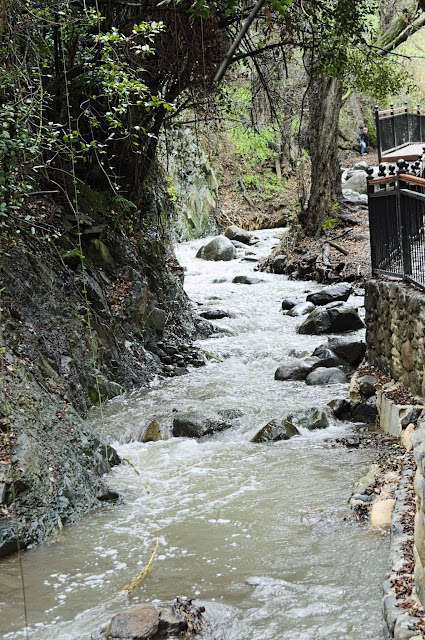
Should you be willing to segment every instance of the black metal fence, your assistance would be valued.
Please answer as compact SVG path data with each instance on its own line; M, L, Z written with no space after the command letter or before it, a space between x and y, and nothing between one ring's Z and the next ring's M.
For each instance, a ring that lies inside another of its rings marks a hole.
M423 141L425 134L425 111L420 109L419 105L413 108L408 107L406 102L403 107L396 108L391 104L389 110L380 111L376 105L375 110L375 120L377 135L378 158L380 163L384 154L397 150L409 144L420 143Z
M373 169L369 169L368 192L372 270L374 274L394 276L416 284L425 290L425 179L420 177L422 170L419 161L409 167L405 160L398 160L398 172L393 164L387 170L385 165L380 165L380 171L377 178L372 178Z

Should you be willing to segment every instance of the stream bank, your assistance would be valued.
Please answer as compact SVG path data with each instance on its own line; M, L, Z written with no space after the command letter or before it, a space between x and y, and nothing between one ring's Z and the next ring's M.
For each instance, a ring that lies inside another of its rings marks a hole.
M172 251L167 226L167 200L156 197L149 224L139 233L129 224L127 210L108 196L81 185L78 218L65 206L51 200L34 198L16 213L16 227L1 238L1 334L2 400L0 408L0 429L2 436L0 451L0 556L9 554L21 547L42 542L104 500L116 499L116 494L108 490L102 475L120 461L118 455L102 438L97 437L83 421L90 407L136 386L147 386L158 376L165 376L168 359L167 348L182 355L179 363L204 364L204 356L189 346L195 334L190 304L182 286L183 272ZM39 213L40 225L32 230L25 225L25 215Z

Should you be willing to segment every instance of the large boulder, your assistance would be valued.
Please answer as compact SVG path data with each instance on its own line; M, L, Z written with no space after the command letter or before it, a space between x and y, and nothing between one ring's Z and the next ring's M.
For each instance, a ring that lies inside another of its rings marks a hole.
M338 337L328 339L328 347L338 356L352 366L356 366L363 360L366 350L366 345L363 341L350 338Z
M296 305L287 312L287 315L293 317L300 317L308 314L315 309L315 305L310 302L302 302Z
M350 283L341 282L330 286L318 292L312 293L307 296L306 300L317 306L323 306L333 302L341 301L345 302L354 290Z
M343 189L350 189L360 194L367 194L367 176L365 171L361 170L359 171L355 171L351 177L343 184Z
M342 305L325 308L319 308L312 311L306 319L298 328L298 333L303 334L316 335L324 333L335 333L353 331L362 328L365 326L358 314L357 310L350 306L342 304Z
M235 225L230 225L232 226L227 227L224 233L225 236L231 240L234 240L242 243L248 245L251 243L251 235L250 233Z
M173 420L173 435L176 437L181 437L198 438L228 429L235 425L235 421L239 416L228 412L233 411L231 410L220 412L203 412L199 411L187 412L183 412L175 414Z
M212 239L209 243L198 250L196 257L199 258L210 261L229 261L236 258L237 254L236 250L231 241L223 235L219 235Z
M300 360L289 361L279 366L276 370L274 376L276 380L286 381L287 380L305 380L307 376L312 370L318 361L316 358L305 358Z
M327 414L324 410L316 408L312 408L310 409L297 411L289 414L283 419L283 425L288 436L291 437L299 434L299 428L311 430L322 429L329 427L329 422Z
M252 438L251 442L256 443L262 443L266 442L275 441L273 442L290 439L284 427L282 421L276 420L272 420L266 425Z
M320 385L331 384L344 383L348 381L344 372L337 368L318 367L313 371L306 377L306 385Z
M376 421L377 413L376 400L376 396L370 396L366 401L356 404L351 407L351 420L354 422L358 422L368 424L374 424Z

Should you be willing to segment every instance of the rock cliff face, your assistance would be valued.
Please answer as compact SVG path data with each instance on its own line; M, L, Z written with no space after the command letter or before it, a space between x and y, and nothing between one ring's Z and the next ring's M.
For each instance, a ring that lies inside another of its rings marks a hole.
M169 188L175 201L176 215L175 233L180 240L186 240L205 236L211 233L215 233L217 229L213 214L217 206L218 192L218 181L205 153L200 146L191 129L184 127L167 134L167 142L162 144L162 163L169 176Z
M82 420L91 406L137 385L144 385L156 374L163 374L162 349L169 344L180 344L189 340L193 332L190 306L182 288L183 273L168 244L163 213L153 216L136 232L122 210L102 196L84 187L81 191L81 211L77 219L59 206L47 201L34 202L35 211L43 211L43 225L56 230L59 237L50 242L24 232L19 243L15 242L11 229L8 238L1 241L1 345L0 358L2 385L0 406L0 556L13 552L20 541L21 546L42 541L67 523L73 522L103 499L117 498L105 486L102 475L119 460L117 454L88 429Z

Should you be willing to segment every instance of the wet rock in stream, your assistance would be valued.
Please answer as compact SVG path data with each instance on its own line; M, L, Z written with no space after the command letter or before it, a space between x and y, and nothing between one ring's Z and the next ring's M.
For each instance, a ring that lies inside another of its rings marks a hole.
M347 301L353 290L353 288L351 284L345 282L341 282L330 286L318 292L312 293L307 296L307 302L310 302L316 306L323 306L335 301Z
M200 412L202 411L183 412L175 414L173 420L173 433L174 437L181 437L198 438L225 430L234 427L242 413L236 410L220 410L216 412Z
M308 374L306 378L306 385L322 385L342 383L346 383L347 379L346 375L341 369L334 367L317 367L315 370Z
M335 333L352 331L363 328L365 326L356 309L343 303L331 303L328 307L317 308L308 315L306 319L298 328L298 333L303 334L315 335L325 333Z
M297 304L287 311L287 315L291 317L299 317L311 313L315 308L314 304L307 302L302 302Z
M236 249L230 240L225 235L221 235L215 237L208 243L200 248L195 256L204 260L213 261L229 261L235 259L237 255Z
M232 281L233 283L250 285L257 284L264 282L264 280L254 277L242 275L234 277Z
M230 225L232 226L227 227L224 233L225 236L230 239L241 243L245 245L250 245L252 240L252 234L249 232L235 225Z
M258 432L250 441L254 443L274 442L284 440L288 440L290 436L287 433L282 421L277 420L273 419Z
M298 360L289 361L279 366L275 372L275 380L287 381L288 380L305 380L308 375L312 370L314 366L318 363L318 359L309 357Z

